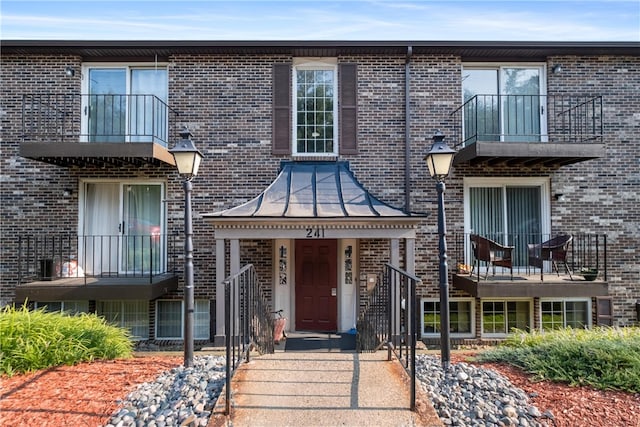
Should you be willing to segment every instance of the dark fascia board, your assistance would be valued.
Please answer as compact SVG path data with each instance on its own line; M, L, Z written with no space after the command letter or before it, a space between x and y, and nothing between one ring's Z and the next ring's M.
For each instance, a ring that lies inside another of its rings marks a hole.
M563 42L549 41L303 41L285 40L259 41L141 40L3 40L2 45L3 54L39 54L62 53L75 54L87 57L95 57L119 55L126 56L145 54L203 53L207 54L236 52L279 53L302 54L306 51L327 50L337 54L362 53L405 54L410 46L414 54L455 54L466 58L507 57L543 57L554 55L640 55L640 42L630 41L617 41L611 42L601 41Z

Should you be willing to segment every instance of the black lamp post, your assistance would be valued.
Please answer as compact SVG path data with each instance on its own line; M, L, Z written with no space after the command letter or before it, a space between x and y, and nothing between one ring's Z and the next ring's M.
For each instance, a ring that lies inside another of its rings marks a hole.
M203 157L202 153L196 148L190 138L193 135L185 128L180 134L182 138L169 152L173 155L179 173L184 178L183 185L185 193L185 212L184 216L185 238L184 283L184 302L185 306L184 325L184 367L193 367L194 335L194 287L193 268L192 217L191 200L192 184L191 180L197 175L200 163Z
M449 297L446 246L446 228L444 204L444 197L445 187L444 180L449 174L456 151L448 147L444 140L444 136L438 129L433 136L433 144L430 150L425 157L429 170L430 176L436 180L436 187L438 194L438 223L439 245L439 277L440 311L441 353L442 366L444 370L448 369L450 361L449 313Z

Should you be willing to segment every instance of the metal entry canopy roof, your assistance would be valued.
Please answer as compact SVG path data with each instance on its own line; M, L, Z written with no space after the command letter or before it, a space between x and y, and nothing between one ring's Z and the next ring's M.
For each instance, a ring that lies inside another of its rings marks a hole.
M425 215L411 214L382 202L369 193L355 177L346 161L329 162L313 161L290 161L282 163L280 172L276 179L257 197L241 205L223 211L202 215L206 218L218 219L225 218L337 218L380 218L399 218L424 217Z

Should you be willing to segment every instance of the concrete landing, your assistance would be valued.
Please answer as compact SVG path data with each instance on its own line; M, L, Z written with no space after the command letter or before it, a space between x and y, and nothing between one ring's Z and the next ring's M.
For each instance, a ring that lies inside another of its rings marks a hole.
M208 426L258 427L303 426L442 426L441 422L431 404L420 392L417 396L417 412L410 411L409 379L399 361L386 361L387 351L372 353L338 352L284 352L278 351L274 354L255 357L250 362L241 364L232 381L231 415L224 417L224 394L220 399Z

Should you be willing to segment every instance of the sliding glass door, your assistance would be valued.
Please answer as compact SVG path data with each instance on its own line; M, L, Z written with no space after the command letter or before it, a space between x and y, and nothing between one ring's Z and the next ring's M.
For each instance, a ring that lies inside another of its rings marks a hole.
M88 77L84 92L88 94L83 97L83 131L87 142L109 143L116 142L160 142L167 141L168 125L168 110L167 106L168 90L167 73L164 67L94 66L84 69Z
M544 68L540 66L465 66L463 73L463 101L465 102L464 119L465 140L470 141L539 142L546 140L546 119L543 73Z
M547 198L548 194L546 182L539 182L529 183L515 179L503 181L477 178L469 178L469 183L465 185L465 228L468 233L478 234L504 245L514 246L514 266L527 267L527 244L538 241L541 235L549 232L549 219Z
M85 187L85 200L80 241L81 260L86 273L92 275L116 275L123 274L146 275L163 271L165 259L164 218L161 199L164 191L164 184L158 183L86 182Z

